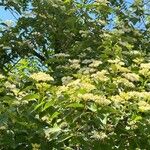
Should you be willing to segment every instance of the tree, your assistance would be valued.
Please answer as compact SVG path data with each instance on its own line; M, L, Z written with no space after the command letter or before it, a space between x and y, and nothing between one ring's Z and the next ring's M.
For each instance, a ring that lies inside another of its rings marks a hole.
M1 0L0 4L11 12L15 16L19 17L13 26L8 22L1 22L0 55L0 133L0 149L5 150L15 149L19 150L26 149L40 150L53 149L51 150L59 149L70 150L77 149L90 150L141 149L149 150L150 144L149 138L150 132L150 87L149 34L149 1L145 1L137 0L133 2L118 0L99 0L95 1L91 0L21 0Z
M102 54L104 50L102 46L104 41L107 41L107 37L104 35L108 34L112 37L118 35L112 41L112 45L117 45L122 47L125 49L131 44L135 50L143 50L148 52L149 48L149 20L148 1L136 1L132 3L124 1L91 1L85 0L81 1L65 0L52 1L47 0L37 1L39 2L33 0L19 1L12 0L8 1L3 0L0 4L13 13L13 14L17 13L19 17L14 27L10 27L6 24L2 23L3 27L1 31L1 58L2 56L1 65L7 67L8 67L8 63L12 61L14 63L20 58L33 56L37 58L45 64L52 67L53 71L56 67L58 62L51 64L50 63L53 58L54 54L63 53L70 55L69 57L74 59L79 58L83 59L89 57L95 58Z

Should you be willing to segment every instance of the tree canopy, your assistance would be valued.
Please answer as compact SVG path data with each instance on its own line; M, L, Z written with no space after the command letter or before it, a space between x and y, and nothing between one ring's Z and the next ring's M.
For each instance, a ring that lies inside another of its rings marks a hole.
M8 65L11 61L13 65L18 59L26 57L35 57L46 66L47 65L53 68L56 68L57 62L52 64L50 63L55 54L59 54L63 53L67 55L71 58L78 58L82 59L91 57L94 58L99 58L101 54L105 51L104 43L110 43L106 46L110 46L110 57L116 57L111 49L115 46L121 47L124 50L128 49L132 46L134 50L141 50L145 52L149 52L149 34L149 1L137 0L133 2L118 0L119 1L113 0L109 1L105 0L99 0L95 1L91 0L52 0L42 0L38 1L34 0L2 0L0 4L6 8L4 9L10 10L13 15L17 15L20 17L12 27L9 23L1 22L1 38L0 42L1 47L0 54L3 59L1 59L1 70L6 71L5 67L9 69Z
M133 149L140 150L148 150L150 146L150 42L150 0L84 0L0 0L0 6L9 11L16 19L15 23L9 20L0 22L0 126L0 150L7 150L13 149L22 150L27 149L36 150L64 150L117 150Z

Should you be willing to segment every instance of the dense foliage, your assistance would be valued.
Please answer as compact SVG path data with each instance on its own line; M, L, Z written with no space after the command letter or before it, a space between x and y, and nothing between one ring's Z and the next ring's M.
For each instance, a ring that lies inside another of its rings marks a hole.
M0 5L19 17L13 26L10 22L1 22L0 47L0 117L0 150L21 149L45 150L50 149L55 150L60 149L69 150L73 149L94 150L109 150L114 149L125 150L148 150L150 146L150 58L149 52L150 46L149 42L150 38L150 34L149 1L136 0L130 3L126 1L118 0L77 1L69 0L1 0Z
M13 72L9 74L7 78L1 75L0 78L1 82L0 95L1 102L0 129L0 145L2 149L68 149L129 149L148 149L150 145L150 114L150 64L144 59L144 55L137 51L132 51L126 54L129 57L133 59L129 66L126 57L106 60L102 58L100 60L88 59L83 61L77 60L72 60L72 65L69 67L75 67L83 65L83 67L80 67L77 73L70 76L66 76L62 78L62 85L55 85L55 79L51 76L43 72L34 73L30 75L26 72L26 67L30 72L34 71L30 66L26 60L20 61ZM14 74L17 70L18 74Z

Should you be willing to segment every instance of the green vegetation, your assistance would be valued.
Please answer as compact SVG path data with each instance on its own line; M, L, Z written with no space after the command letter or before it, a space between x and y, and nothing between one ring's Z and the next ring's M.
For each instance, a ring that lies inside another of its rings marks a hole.
M13 26L10 22L1 22L0 29L0 72L0 150L55 150L114 150L148 150L150 146L150 45L150 22L149 1L136 0L132 3L120 0L113 0L109 1L105 0L90 1L58 0L1 0L0 4L13 13L18 13L19 18Z

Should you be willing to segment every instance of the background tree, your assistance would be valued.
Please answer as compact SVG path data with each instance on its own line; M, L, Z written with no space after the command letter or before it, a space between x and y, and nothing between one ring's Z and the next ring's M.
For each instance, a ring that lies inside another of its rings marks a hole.
M19 18L13 27L3 23L1 25L1 54L1 69L3 72L7 72L10 62L15 63L18 59L26 57L31 58L37 58L45 66L49 66L55 72L56 66L68 63L69 58L79 59L90 58L97 58L99 59L105 50L102 45L108 42L111 47L117 45L126 50L131 44L134 50L143 50L147 52L149 51L149 1L143 1L139 0L132 2L119 0L118 2L113 0L109 1L97 0L98 1L86 0L77 1L71 0L43 0L39 1L29 0L24 1L18 0L3 0L0 5L11 11L15 15L19 15ZM61 61L55 58L55 54L62 54L70 55L65 59L61 57ZM110 48L110 57L116 57ZM107 37L111 35L111 39Z

